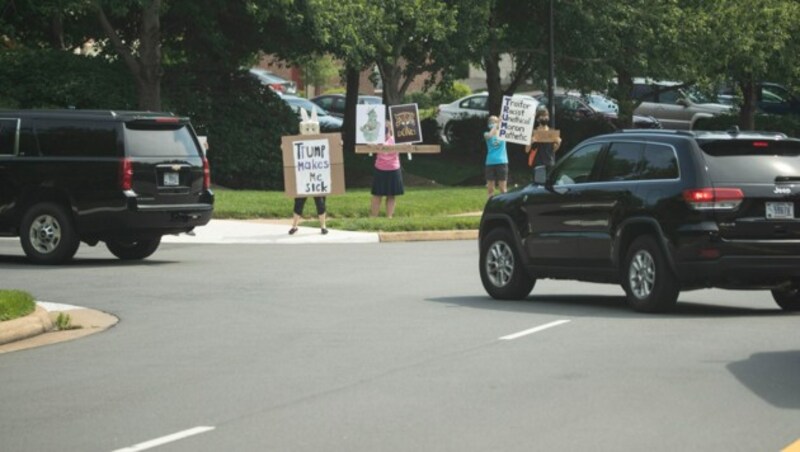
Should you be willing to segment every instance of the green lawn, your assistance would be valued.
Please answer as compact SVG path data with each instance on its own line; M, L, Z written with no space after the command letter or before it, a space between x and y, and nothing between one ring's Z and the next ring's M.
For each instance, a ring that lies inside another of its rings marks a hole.
M481 212L486 201L485 187L445 188L431 188L407 187L404 195L398 197L394 219L386 219L384 209L379 218L369 218L371 197L369 189L351 189L345 195L328 197L327 204L329 221L328 226L335 229L398 231L465 229L477 229L479 216L456 216L460 214ZM293 200L285 196L283 192L221 189L215 189L216 197L214 219L289 218L292 216ZM306 217L313 220L302 224L311 226L316 225L313 202L308 202L306 206Z
M10 320L28 315L35 310L35 300L29 293L16 290L0 290L0 321Z

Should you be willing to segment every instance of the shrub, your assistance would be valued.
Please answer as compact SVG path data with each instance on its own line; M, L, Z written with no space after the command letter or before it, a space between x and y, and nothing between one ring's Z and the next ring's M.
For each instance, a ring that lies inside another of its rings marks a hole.
M211 165L213 183L234 188L251 188L279 190L283 188L283 168L281 146L281 136L296 134L298 130L298 119L289 107L269 89L262 86L243 72L230 75L201 73L175 67L171 69L164 82L170 95L168 102L179 114L190 116L199 135L207 135L209 143L208 157Z
M334 94L346 94L346 88L344 87L334 87L336 88L332 88L326 89L323 93L323 95Z
M423 139L423 144L428 144L437 145L441 143L440 134L440 128L436 119L434 118L426 118L421 121L421 127Z
M764 115L760 114L755 116L755 126L756 130L764 131L781 132L791 137L800 137L800 117L792 115ZM739 119L737 115L721 115L710 118L702 118L697 121L695 125L695 130L727 130L734 126L738 125Z
M129 110L135 108L137 103L133 80L121 61L110 62L103 58L78 55L66 51L47 49L13 49L0 51L0 86L5 87L0 103L0 107L11 108L67 108Z
M449 103L473 93L469 86L461 82L453 82L452 84L438 87L433 93L431 97L431 100L434 105L437 105Z

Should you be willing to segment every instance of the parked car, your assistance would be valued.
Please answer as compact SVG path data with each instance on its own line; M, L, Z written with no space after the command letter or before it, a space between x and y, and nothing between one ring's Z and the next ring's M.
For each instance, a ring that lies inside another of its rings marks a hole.
M453 141L453 130L450 121L454 119L462 119L472 117L489 117L488 97L488 93L483 92L466 96L459 99L448 104L442 104L438 106L436 119L440 128L441 138L442 142L446 144ZM517 96L535 100L532 96L526 95L517 95Z
M282 78L267 70L259 68L250 68L249 73L259 81L263 85L267 86L275 92L281 94L296 94L296 83Z
M548 174L545 167L534 168L534 183L519 190L492 197L485 206L479 229L479 271L484 288L496 299L522 299L528 296L538 279L551 278L620 284L624 288L629 306L636 310L650 312L672 309L681 291L714 286L731 289L769 289L778 305L788 311L800 311L800 222L795 207L800 198L800 140L773 133L740 133L735 128L728 132L699 132L656 130L630 130L589 138L565 155Z
M669 129L692 130L696 122L700 118L712 117L720 114L731 113L732 106L716 103L699 97L697 92L688 88L683 84L678 82L654 81L638 78L634 82L632 97L642 103L634 111L634 115L651 116L659 120L663 128Z
M208 162L188 118L162 113L67 110L0 111L0 235L20 237L22 247L30 260L39 264L58 264L72 259L82 241L93 246L102 240L113 254L122 259L143 259L156 251L163 235L188 232L210 221L215 197L210 189L210 172Z
M763 113L780 115L793 114L800 114L800 99L787 88L785 86L775 83L764 82L757 84L756 90L756 103L759 111ZM725 104L738 106L741 102L741 98L733 87L729 86L725 86L720 89L718 93L718 101Z
M575 119L598 117L604 118L619 128L620 126L618 119L618 107L614 101L609 98L594 94L592 98L596 104L603 106L604 110L599 110L587 102L584 97L577 93L555 94L555 105L556 111L569 116ZM649 116L633 115L633 128L661 128L661 124L656 118ZM546 95L542 94L534 97L542 104L548 105L548 99Z
M339 94L328 94L315 97L309 100L314 103L322 107L330 114L336 117L343 118L345 110L345 95ZM359 95L357 103L360 104L379 104L383 103L383 99L379 96L365 95Z
M298 116L299 119L301 116L300 108L305 109L309 115L315 110L317 111L321 132L336 132L341 130L343 126L343 122L340 118L333 116L323 108L315 104L309 100L301 97L289 95L280 96Z

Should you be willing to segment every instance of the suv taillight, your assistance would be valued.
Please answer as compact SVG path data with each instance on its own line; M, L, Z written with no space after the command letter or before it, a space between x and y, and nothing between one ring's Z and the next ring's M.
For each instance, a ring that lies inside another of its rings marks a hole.
M745 197L742 190L738 188L702 188L698 189L688 189L683 191L684 200L688 203L690 207L696 210L733 210L739 207Z
M210 179L210 166L207 158L203 157L203 188L205 189L209 189L211 184Z
M127 158L123 158L120 163L120 171L119 176L120 184L120 188L127 191L132 189L133 171L132 161Z

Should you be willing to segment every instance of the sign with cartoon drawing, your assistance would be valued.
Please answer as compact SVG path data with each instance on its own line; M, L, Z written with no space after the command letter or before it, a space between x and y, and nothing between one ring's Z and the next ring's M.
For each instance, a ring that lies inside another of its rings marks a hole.
M393 133L396 144L419 143L423 141L422 133L417 104L406 104L404 105L390 106L390 116Z
M356 105L356 144L383 144L385 139L386 120L385 122L386 108L384 104L374 104L370 105Z

